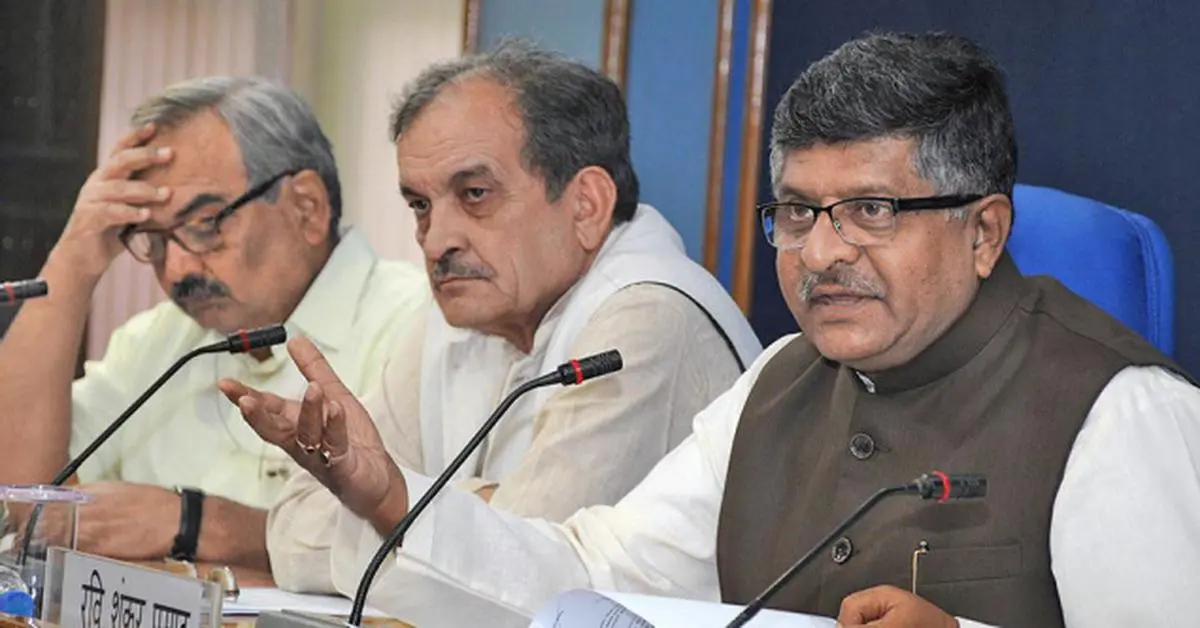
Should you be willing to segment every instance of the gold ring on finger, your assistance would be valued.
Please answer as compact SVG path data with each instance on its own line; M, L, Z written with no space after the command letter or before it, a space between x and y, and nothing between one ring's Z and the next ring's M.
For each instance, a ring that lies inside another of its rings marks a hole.
M320 452L320 456L325 467L331 467L338 463L346 457L346 452L334 455L332 452L326 449L322 449Z
M313 445L307 444L302 441L298 435L296 438L296 445L306 454L310 455L318 451L320 445Z

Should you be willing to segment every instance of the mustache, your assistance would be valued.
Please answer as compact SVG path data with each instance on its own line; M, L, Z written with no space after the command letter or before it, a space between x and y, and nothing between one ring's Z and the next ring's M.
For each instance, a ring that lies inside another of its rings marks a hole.
M849 292L866 297L879 299L886 296L886 290L876 282L865 278L855 273L846 267L836 267L829 270L817 273L805 273L800 284L799 295L802 302L807 303L811 301L813 291L820 286L836 286L844 289Z
M170 291L170 298L176 303L183 306L185 301L192 301L231 296L229 289L222 281L198 275L187 275L181 280L172 285Z
M429 273L432 282L436 284L448 279L490 278L492 274L487 269L462 263L456 256L444 255L436 261Z

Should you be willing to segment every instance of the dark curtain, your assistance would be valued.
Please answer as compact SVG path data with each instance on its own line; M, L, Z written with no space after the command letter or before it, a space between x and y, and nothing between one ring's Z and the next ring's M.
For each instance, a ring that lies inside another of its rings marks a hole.
M26 279L36 276L61 232L72 209L77 192L96 164L105 4L102 0L0 0L0 280ZM5 330L18 309L0 306L0 335Z

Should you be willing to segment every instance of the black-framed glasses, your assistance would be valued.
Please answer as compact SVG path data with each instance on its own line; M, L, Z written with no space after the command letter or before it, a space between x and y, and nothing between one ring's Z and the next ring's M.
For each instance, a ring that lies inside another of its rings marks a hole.
M804 246L821 213L828 213L835 230L845 242L858 246L871 246L885 242L896 232L898 212L907 211L956 209L981 199L983 195L968 194L910 198L860 197L845 199L824 207L811 205L797 201L778 201L757 206L765 236L770 244L779 250L798 249Z
M158 262L164 259L168 240L173 241L190 254L201 255L214 251L222 246L221 225L239 209L263 196L279 181L302 170L297 169L283 172L271 177L256 185L212 215L186 219L170 227L162 228L146 228L135 225L128 225L119 233L119 239L135 259L144 263Z

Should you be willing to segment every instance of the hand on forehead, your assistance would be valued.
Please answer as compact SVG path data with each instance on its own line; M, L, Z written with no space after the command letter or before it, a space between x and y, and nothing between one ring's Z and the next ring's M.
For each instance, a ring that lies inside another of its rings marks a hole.
M170 188L171 194L168 202L152 207L152 222L162 226L173 224L207 208L214 211L235 198L244 191L247 181L238 146L227 126L214 114L206 112L197 115L175 127L160 130L148 144L152 147L169 146L175 155L170 163L145 170L136 175L140 178L155 185Z

